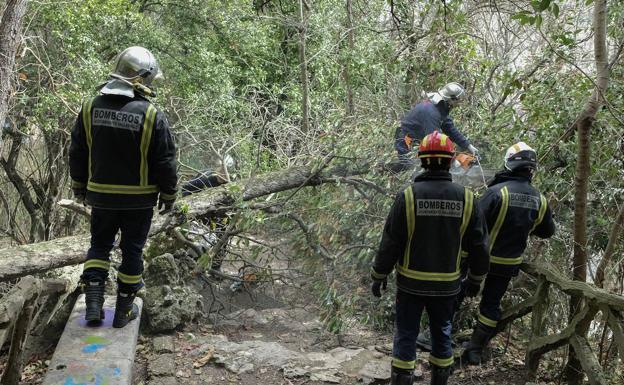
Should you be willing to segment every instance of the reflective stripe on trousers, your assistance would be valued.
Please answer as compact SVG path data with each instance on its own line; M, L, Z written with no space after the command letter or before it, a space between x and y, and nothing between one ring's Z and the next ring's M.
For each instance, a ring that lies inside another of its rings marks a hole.
M396 299L396 327L393 346L393 366L402 369L413 369L416 357L416 339L419 333L421 316L425 309L428 313L432 338L432 349L429 360L432 364L443 367L453 365L453 352L451 344L451 322L455 301L455 296L439 297L417 296L398 291Z

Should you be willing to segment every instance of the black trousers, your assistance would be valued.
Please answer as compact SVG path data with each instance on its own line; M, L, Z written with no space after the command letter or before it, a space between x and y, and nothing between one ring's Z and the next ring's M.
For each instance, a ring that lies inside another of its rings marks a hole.
M512 277L499 276L489 274L486 279L482 293L478 321L489 329L493 330L496 326L502 315L501 302L503 296L507 290Z
M392 367L400 369L413 370L415 366L416 352L416 341L420 327L420 321L423 310L427 312L429 317L432 340L432 349L428 359L430 363L439 367L448 367L454 363L451 339L451 323L455 302L455 296L438 297L417 296L398 291L396 298L396 330L394 335Z
M139 290L144 285L142 280L143 266L142 252L150 229L153 209L114 210L93 208L91 219L91 245L89 249L81 278L85 281L101 280L106 281L110 265L110 251L112 250L117 233L121 230L120 248L122 252L122 262L118 270L118 288L121 293L133 293Z

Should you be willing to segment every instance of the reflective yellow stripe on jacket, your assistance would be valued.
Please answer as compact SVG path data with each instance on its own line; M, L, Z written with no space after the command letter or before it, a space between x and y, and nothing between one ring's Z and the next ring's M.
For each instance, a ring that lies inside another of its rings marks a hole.
M140 178L139 185L121 185L97 183L92 181L92 167L91 163L92 151L92 124L91 120L93 99L89 99L83 105L83 114L82 119L89 153L88 158L88 165L89 179L87 185L87 190L95 192L109 194L137 195L155 193L159 191L157 185L148 185L148 152L157 111L153 105L149 105L145 115L140 147L140 156L141 160L140 167Z
M469 189L465 188L464 208L460 230L460 241L456 265L456 268L459 273L462 255L462 249L463 237L472 216L473 208L474 194Z
M410 185L404 192L406 211L408 238L404 253L402 264L397 264L396 269L398 273L406 277L417 280L432 281L454 281L460 278L461 248L462 240L472 215L474 196L470 190L465 189L464 203L460 233L459 247L456 259L456 271L450 273L432 272L426 272L409 269L409 265L411 253L411 243L415 227L414 197L412 189Z
M149 146L151 139L154 122L156 115L156 109L150 104L147 110L144 123L143 128L140 151L141 155L140 176L140 186L148 186L148 154Z
M131 195L142 194L147 194L151 193L158 192L158 188L154 185L142 186L126 185L122 185L102 184L89 181L88 184L88 190L96 192L114 194L127 194Z
M88 150L88 180L90 180L92 174L91 157L92 141L91 132L92 134L91 125L91 108L93 99L88 99L83 105L83 125L85 130L85 134Z
M405 270L409 271L409 264L411 252L411 242L415 227L414 197L412 188L409 185L404 191L406 210L407 227L408 237L403 259L403 266L402 266Z
M504 187L501 191L502 201L500 210L496 221L491 233L490 254L490 262L493 263L503 265L520 265L523 261L523 257L521 256L514 258L510 258L498 257L491 254L493 248L505 218L509 204L509 195L507 187ZM540 194L540 205L537 218L530 232L532 232L542 221L546 212L547 204L546 199L543 194Z
M489 252L491 253L494 246L500 230L504 221L508 209L509 201L509 195L507 187L503 187L501 190L502 201L500 209L495 223L490 234L490 248Z
M507 258L492 256L491 254L490 258L490 262L492 263L504 265L518 265L522 263L523 262L523 258L522 256L515 258Z
M542 194L540 194L540 206L538 216L529 234L533 232L538 225L542 222L546 212L547 206L547 202L545 196Z
M501 228L504 222L509 205L509 193L506 186L501 189L501 195L502 199L501 206L495 223L491 231L490 236L490 246L489 250L490 258L490 262L492 263L508 265L513 265L518 264L522 262L522 257L520 257L520 262L516 262L517 258L512 259L510 258L505 258L497 257L492 255L492 251Z

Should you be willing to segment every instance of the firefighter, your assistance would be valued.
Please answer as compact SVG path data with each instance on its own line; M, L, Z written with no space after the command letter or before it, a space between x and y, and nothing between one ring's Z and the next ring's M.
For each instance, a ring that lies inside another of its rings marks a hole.
M72 130L70 153L70 170L73 191L77 201L92 205L91 227L91 242L81 279L86 296L86 320L91 323L98 323L105 317L102 310L106 282L110 265L109 257L117 232L121 231L120 248L122 252L122 262L119 267L117 279L118 287L113 327L120 328L138 316L138 307L133 303L137 292L143 285L142 276L143 268L142 251L150 228L154 205L158 202L158 208L166 212L172 209L177 193L176 186L177 182L175 148L166 117L147 99L155 95L155 85L162 75L154 55L145 48L134 46L124 50L115 59L114 69L108 81L101 86L98 96L85 100Z
M207 188L212 188L220 186L229 182L229 178L231 178L231 171L235 166L235 161L230 155L226 155L221 162L216 172L209 168L199 173L181 186L181 195L184 197L201 191Z
M417 104L402 118L400 127L395 130L395 148L397 151L400 159L407 161L408 155L412 148L412 144L419 141L426 135L440 128L455 143L472 154L476 156L479 151L470 142L455 126L452 119L449 114L452 108L459 104L465 93L464 88L458 83L452 82L447 84L436 92L428 93L426 100Z
M217 187L228 182L218 174L211 169L205 169L196 175L181 186L181 194L183 198L189 195L203 191L204 189Z
M523 141L510 146L504 157L504 170L496 174L485 193L478 202L478 206L483 212L490 235L490 270L485 280L480 303L477 324L462 356L461 362L474 365L481 363L483 350L489 341L501 317L501 300L512 278L518 275L529 235L535 235L541 238L549 238L555 233L555 226L547 200L531 183L537 164L536 152Z
M388 216L377 256L371 273L373 281L372 292L376 297L381 297L381 286L385 289L388 276L395 267L397 271L396 318L396 329L394 337L391 383L399 385L412 384L416 356L415 343L419 331L422 312L426 310L429 316L433 345L429 360L432 368L431 385L446 385L454 362L451 344L451 321L455 298L460 289L460 262L462 249L468 252L467 260L469 265L468 278L478 286L488 270L487 234L482 214L474 204L473 192L453 182L449 170L456 148L448 136L435 131L420 142L418 154L425 171L416 178L413 183L397 196Z
M235 169L235 162L233 156L227 155L221 160L216 172L211 169L207 169L201 172L181 186L181 193L182 197L197 193L205 189L217 187L229 182L229 178L233 177L231 170ZM216 245L227 232L229 224L229 217L226 215L219 215L211 217L209 221L204 223L209 226L211 231L210 236L204 236L204 240L212 247ZM223 246L213 258L211 262L211 270L221 271L221 267L227 252L226 246Z

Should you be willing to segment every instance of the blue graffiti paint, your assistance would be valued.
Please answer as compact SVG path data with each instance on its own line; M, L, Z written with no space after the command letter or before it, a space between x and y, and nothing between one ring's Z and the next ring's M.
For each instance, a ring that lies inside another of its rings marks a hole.
M76 382L72 376L68 376L63 384L64 385L108 385L110 377L119 377L123 371L118 367L113 368L102 368L97 370L93 377L88 376L90 377L89 383L80 381ZM84 379L84 376L79 376Z
M73 377L69 376L71 377L66 378L66 380L63 385L88 385L85 383L81 382L79 383L74 381Z
M84 338L83 337L83 341L86 345L83 347L82 352L87 353L93 353L105 347L110 344L110 341L105 338L98 336L88 336Z
M83 347L82 352L87 353L93 353L105 347L107 345L99 344L90 344Z

